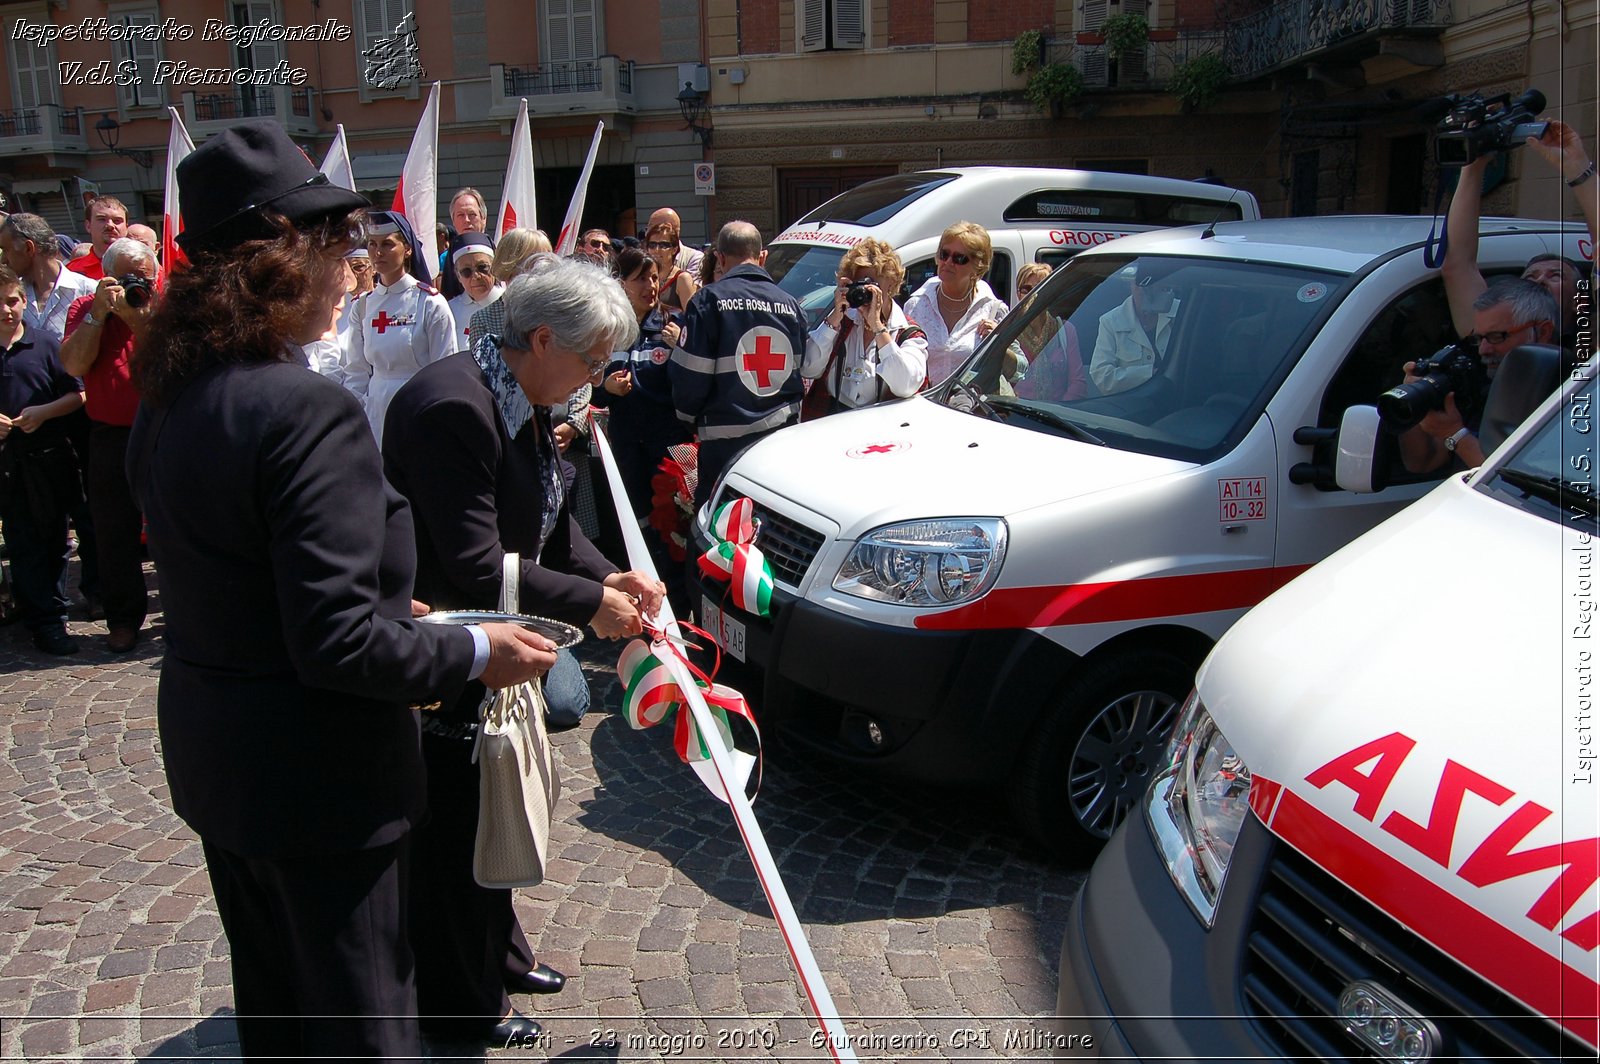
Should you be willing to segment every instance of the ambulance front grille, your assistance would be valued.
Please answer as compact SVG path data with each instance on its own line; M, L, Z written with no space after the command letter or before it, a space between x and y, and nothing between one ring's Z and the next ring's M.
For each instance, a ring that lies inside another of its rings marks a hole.
M1288 1058L1314 1057L1332 1061L1374 1059L1344 1030L1337 1016L1339 998L1350 981L1371 979L1433 1022L1445 1043L1434 1059L1595 1059L1591 1049L1478 978L1402 926L1288 846L1280 843L1262 886L1242 962L1241 985L1246 1011L1277 1053Z
M798 589L824 541L824 535L798 522L766 508L758 503L754 507L754 516L760 523L756 544L767 558L776 582Z

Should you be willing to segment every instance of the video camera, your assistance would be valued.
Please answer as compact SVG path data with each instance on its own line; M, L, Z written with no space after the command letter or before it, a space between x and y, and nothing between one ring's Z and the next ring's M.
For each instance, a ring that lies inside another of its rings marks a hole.
M1401 384L1379 396L1377 402L1378 413L1386 426L1397 431L1415 426L1429 412L1443 409L1446 396L1454 392L1456 407L1464 419L1469 419L1481 406L1487 391L1487 375L1478 352L1461 341L1440 349L1430 358L1416 360L1411 373L1419 379Z
M1490 97L1475 94L1446 97L1452 107L1440 123L1436 141L1436 160L1440 167L1459 168L1490 152L1509 150L1522 145L1528 137L1541 138L1548 127L1548 122L1533 121L1546 105L1546 97L1537 90L1530 89L1513 100L1508 93Z

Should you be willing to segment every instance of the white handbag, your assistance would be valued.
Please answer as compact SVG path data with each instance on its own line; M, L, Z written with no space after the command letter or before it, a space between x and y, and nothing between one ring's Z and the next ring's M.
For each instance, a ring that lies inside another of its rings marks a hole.
M540 682L536 680L488 693L480 709L480 723L472 757L480 771L480 803L474 853L474 878L480 886L492 889L531 886L542 882L549 841L551 813L561 791L545 726L545 702ZM505 554L499 608L505 613L519 613L520 558L516 553Z

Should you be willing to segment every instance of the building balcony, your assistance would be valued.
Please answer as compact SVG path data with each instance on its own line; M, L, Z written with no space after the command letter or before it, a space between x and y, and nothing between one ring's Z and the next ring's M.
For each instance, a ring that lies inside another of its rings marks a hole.
M1423 66L1441 65L1444 59L1438 39L1451 22L1451 0L1276 0L1259 11L1229 24L1224 57L1235 79L1248 80L1281 71L1292 66L1317 63L1350 64L1382 54L1396 55Z
M635 114L637 110L634 92L634 62L610 54L592 59L546 64L535 70L525 70L500 64L490 64L491 114L498 117L515 117L520 99L527 98L530 117L569 117L591 115L601 118Z
M1222 55L1225 48L1225 32L1220 30L1188 31L1153 29L1144 47L1115 60L1111 59L1103 40L1096 34L1079 34L1076 40L1052 42L1048 50L1048 62L1075 65L1084 76L1085 87L1092 89L1116 88L1140 90L1165 90L1177 70L1189 61L1203 55Z
M86 127L82 109L54 104L45 104L33 109L14 111L0 111L0 156L15 156L65 152L84 153L88 147L85 137Z
M197 140L227 128L245 118L275 118L291 136L310 135L318 132L315 110L314 91L307 87L277 86L253 87L248 86L213 93L189 90L182 93L185 126Z

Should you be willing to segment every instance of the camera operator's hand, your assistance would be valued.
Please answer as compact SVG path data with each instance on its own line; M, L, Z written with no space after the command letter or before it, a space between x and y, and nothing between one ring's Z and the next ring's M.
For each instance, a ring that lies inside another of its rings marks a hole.
M1560 173L1563 179L1570 182L1585 172L1590 164L1589 156L1583 147L1581 138L1575 129L1563 122L1553 119L1546 119L1548 126L1542 138L1528 138L1526 143Z
M830 328L836 330L840 328L847 308L846 295L852 279L840 277L836 286L833 308L824 320Z
M868 286L868 290L871 295L871 301L862 308L862 320L869 337L874 336L885 327L885 298L882 289L875 283Z
M102 322L123 303L123 289L117 278L105 275L98 283L89 313L96 320Z
M1446 394L1442 409L1430 411L1422 417L1419 423L1420 428L1428 435L1441 441L1453 435L1464 427L1464 421L1456 405L1454 392Z

